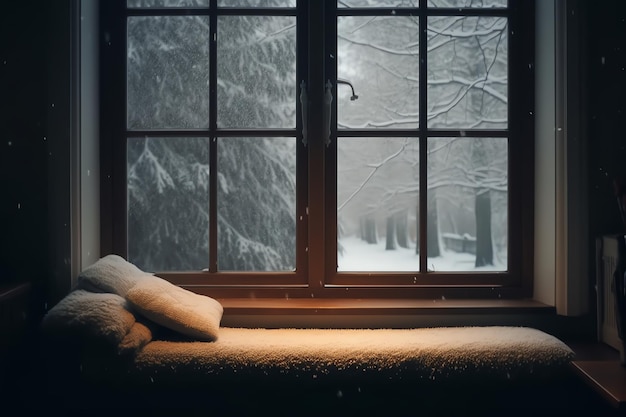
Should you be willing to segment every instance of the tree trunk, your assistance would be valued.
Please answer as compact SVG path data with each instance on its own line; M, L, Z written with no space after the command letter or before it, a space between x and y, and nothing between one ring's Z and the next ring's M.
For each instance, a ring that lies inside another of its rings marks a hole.
M415 253L419 255L420 251L420 219L419 202L419 198L418 196L416 207L416 246Z
M376 222L374 218L370 216L364 216L361 221L361 235L364 240L369 244L373 244L377 243Z
M430 195L428 197L427 226L427 257L437 257L441 255L439 244L438 225L437 200L435 190L429 190Z
M489 265L493 265L493 251L491 231L491 203L490 192L487 190L482 190L482 192L477 193L475 200L476 234L476 255L475 266L478 267Z
M396 235L397 242L400 247L405 248L409 248L408 229L408 215L407 211L401 211L395 215Z
M392 214L387 217L386 222L386 245L385 250L396 250L396 234L395 236L396 228L395 215Z
M360 239L366 241L367 241L366 235L365 230L366 232L365 217L363 216L362 215L359 219L359 229Z

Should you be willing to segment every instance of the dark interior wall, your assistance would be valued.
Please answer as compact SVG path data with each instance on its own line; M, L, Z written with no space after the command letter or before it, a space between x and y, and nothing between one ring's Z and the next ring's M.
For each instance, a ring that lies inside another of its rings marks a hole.
M27 329L32 329L44 309L46 288L49 282L49 247L50 243L49 222L49 178L48 171L49 139L47 132L46 109L48 80L47 73L48 67L46 53L48 36L45 9L45 0L30 2L4 2L0 11L0 290L10 295L3 299L0 308L0 396L4 405L17 394L18 378L25 370L19 366L27 361L23 342ZM30 283L29 290L21 290L27 286L15 286L24 283Z
M46 49L45 14L30 2L8 2L3 4L0 16L0 216L2 227L0 234L0 285L33 280L43 283L48 273L48 177L47 166L48 140L46 136L45 108L46 98Z
M616 201L613 195L612 182L615 176L626 174L626 3L622 0L603 0L590 3L588 9L588 78L589 142L590 226L590 235L594 237L607 234L626 232L621 224Z
M6 287L16 283L30 282L35 310L44 309L46 304L53 304L69 286L69 252L70 234L69 185L70 105L69 94L70 77L68 57L70 53L69 34L69 1L34 0L27 2L4 2L0 15L0 286Z
M45 289L45 303L50 307L55 304L70 291L71 282L72 255L71 251L72 233L72 207L71 203L72 183L71 175L73 155L71 149L72 134L77 141L77 135L72 129L75 116L72 112L72 100L74 96L72 77L76 75L72 63L72 41L71 34L72 4L79 0L56 0L50 3L44 0L46 12L46 23L47 31L45 57L47 63L45 115L48 144L48 228L50 235L48 250L48 278Z

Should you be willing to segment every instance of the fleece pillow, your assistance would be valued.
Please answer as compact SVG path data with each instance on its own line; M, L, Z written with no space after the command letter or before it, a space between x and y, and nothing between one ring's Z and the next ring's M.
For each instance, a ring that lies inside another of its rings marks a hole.
M136 321L126 335L119 344L117 348L117 353L120 355L132 355L140 350L148 343L152 341L153 335L151 328L145 324L138 321Z
M136 321L134 314L128 310L126 300L118 295L107 293L94 293L83 290L75 290L66 296L46 313L41 322L42 333L53 340L83 344L95 344L107 348L116 349L128 334Z
M223 306L215 299L189 291L158 277L154 276L148 279L141 280L127 292L126 298L132 307L142 315L160 325L197 340L204 341L217 341L220 323L223 313Z
M153 275L143 271L133 264L127 261L119 255L111 254L100 259L93 264L84 269L78 276L76 288L93 292L106 293L114 293L124 298L129 289L142 279Z

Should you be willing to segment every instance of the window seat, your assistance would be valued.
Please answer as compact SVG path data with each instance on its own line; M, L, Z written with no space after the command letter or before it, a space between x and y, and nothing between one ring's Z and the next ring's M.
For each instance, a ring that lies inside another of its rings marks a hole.
M381 412L391 415L417 401L422 411L445 410L481 413L492 407L508 412L527 407L564 407L564 398L568 396L568 368L575 354L565 343L546 333L532 328L503 326L399 329L303 329L219 328L219 339L213 342L204 342L157 337L131 356L113 358L101 352L85 351L73 357L73 365L63 365L59 356L49 357L48 370L53 379L75 373L76 383L51 384L51 399L64 407L88 408L106 396L106 407L124 406L134 408L188 407L206 410L218 410L216 415L250 415L268 406L271 412L278 402L290 407L306 404L311 415L333 415L328 407L343 415L350 415L344 407L354 410ZM520 394L526 398L523 404L518 403ZM54 394L54 389L59 389L66 395ZM297 412L292 415L310 415L305 412ZM68 396L69 391L81 394Z
M271 329L221 328L216 342L180 342L168 340L154 340L138 352L127 368L126 376L139 382L177 381L182 375L185 379L202 381L221 380L261 382L267 378L280 378L292 381L359 381L386 382L402 380L427 381L446 380L453 381L492 380L502 382L514 379L538 379L549 376L573 359L573 350L554 337L536 329L517 327L494 326L490 327L452 327L409 329Z
M330 411L342 411L338 415L355 415L342 407L357 407L364 415L377 408L378 414L391 415L387 403L419 402L421 411L426 407L481 408L499 403L500 408L520 407L509 397L532 393L532 397L557 403L574 354L570 347L553 335L531 327L504 325L389 328L371 323L354 328L341 328L337 325L299 327L227 326L223 318L236 303L226 303L187 290L138 269L117 256L108 256L82 272L75 288L45 315L41 324L42 369L46 370L47 400L59 408L121 407L128 408L193 407L223 415L260 415L259 406L267 414L276 415L276 404L297 408L291 415L303 415L300 405L315 406L310 415L331 415ZM323 303L299 300L288 304L305 310ZM341 307L328 300L326 306L335 310ZM446 396L454 392L454 402L449 404ZM359 301L345 304L359 309ZM390 307L381 301L379 307Z

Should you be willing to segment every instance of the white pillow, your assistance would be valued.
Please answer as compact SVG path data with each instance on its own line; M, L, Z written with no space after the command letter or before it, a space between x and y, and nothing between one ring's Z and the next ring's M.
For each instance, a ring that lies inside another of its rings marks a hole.
M83 270L78 276L76 288L99 293L113 293L125 298L127 291L132 288L139 280L153 275L143 271L133 264L127 261L119 255L111 254L100 259Z
M138 312L156 323L197 340L206 341L217 341L220 323L223 313L223 307L218 301L210 297L194 293L158 277L154 276L148 279L141 280L127 292L126 298L132 307Z

